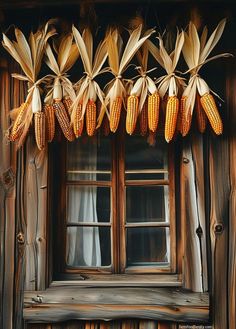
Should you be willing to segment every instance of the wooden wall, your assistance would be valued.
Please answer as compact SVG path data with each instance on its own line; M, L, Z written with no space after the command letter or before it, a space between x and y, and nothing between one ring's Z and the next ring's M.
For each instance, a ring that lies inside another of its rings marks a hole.
M226 104L224 108L224 122L225 130L223 136L215 138L211 133L202 138L196 135L186 139L183 143L183 151L180 164L181 186L181 217L182 229L178 234L182 235L184 241L183 250L184 258L177 258L183 270L183 279L184 287L197 291L209 291L211 303L210 324L204 328L227 329L236 329L236 167L235 163L236 159L236 64L234 59L228 65L228 71L226 83ZM9 113L11 108L18 106L24 94L24 90L19 83L13 82L9 75L13 68L5 60L1 60L0 65L0 290L0 329L19 329L23 328L34 329L79 329L174 329L187 327L187 323L183 324L171 323L160 323L156 321L135 319L111 321L74 321L44 324L30 323L26 324L22 319L23 314L24 290L36 292L44 290L48 285L50 278L48 263L51 259L47 255L49 241L47 232L48 224L46 220L47 206L47 168L48 162L47 151L39 152L35 146L33 139L29 138L25 147L17 152L15 146L7 142L4 136L9 123Z

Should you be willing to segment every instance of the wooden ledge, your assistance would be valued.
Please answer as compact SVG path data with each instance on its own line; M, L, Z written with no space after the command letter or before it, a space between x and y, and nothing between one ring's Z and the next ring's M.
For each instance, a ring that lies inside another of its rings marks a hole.
M179 322L184 322L205 323L209 321L209 297L207 293L194 293L188 290L173 288L134 288L107 287L109 288L93 287L58 286L56 287L51 287L45 291L35 291L25 292L24 303L24 318L26 322L34 322L43 323L59 322L73 319L86 320L110 320L126 318L132 318L160 320Z

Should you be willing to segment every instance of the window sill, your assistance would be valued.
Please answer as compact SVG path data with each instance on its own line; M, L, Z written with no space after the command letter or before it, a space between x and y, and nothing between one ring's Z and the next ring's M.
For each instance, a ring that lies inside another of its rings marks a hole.
M179 322L205 323L209 321L209 297L208 293L195 293L181 288L171 287L96 287L83 287L68 283L59 285L54 283L46 291L26 291L24 298L24 318L26 322L40 322L44 323L59 322L73 319L104 320L110 320L126 318L134 318L160 320Z
M51 287L71 286L72 285L76 286L109 287L109 286L116 287L182 287L182 276L177 274L128 274L81 274L67 273L65 274L57 275L57 280L52 282L50 286Z

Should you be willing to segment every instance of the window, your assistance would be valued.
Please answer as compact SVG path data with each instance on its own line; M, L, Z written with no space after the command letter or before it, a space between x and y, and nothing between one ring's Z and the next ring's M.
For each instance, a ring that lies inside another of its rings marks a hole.
M63 165L59 168L57 163L57 176L61 177L56 198L60 197L60 207L56 199L57 217L57 223L60 227L56 250L57 270L62 273L78 274L89 273L113 273L117 274L130 273L144 274L149 273L174 273L176 269L175 228L174 160L171 152L166 143L158 136L155 146L150 146L145 138L137 135L131 136L119 134L119 135L102 136L98 135L92 138L85 136L71 143L65 143L62 153Z

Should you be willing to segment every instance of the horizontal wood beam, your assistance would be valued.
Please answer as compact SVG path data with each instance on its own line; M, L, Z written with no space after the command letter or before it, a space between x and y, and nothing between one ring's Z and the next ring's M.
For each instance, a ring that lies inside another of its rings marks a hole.
M194 293L188 290L173 288L116 288L112 287L106 288L87 288L71 286L63 286L61 287L51 287L45 291L41 291L25 292L24 305L24 318L26 322L42 322L47 323L65 321L71 319L109 320L128 318L135 318L183 322L184 321L196 323L205 323L209 321L209 297L207 293Z

